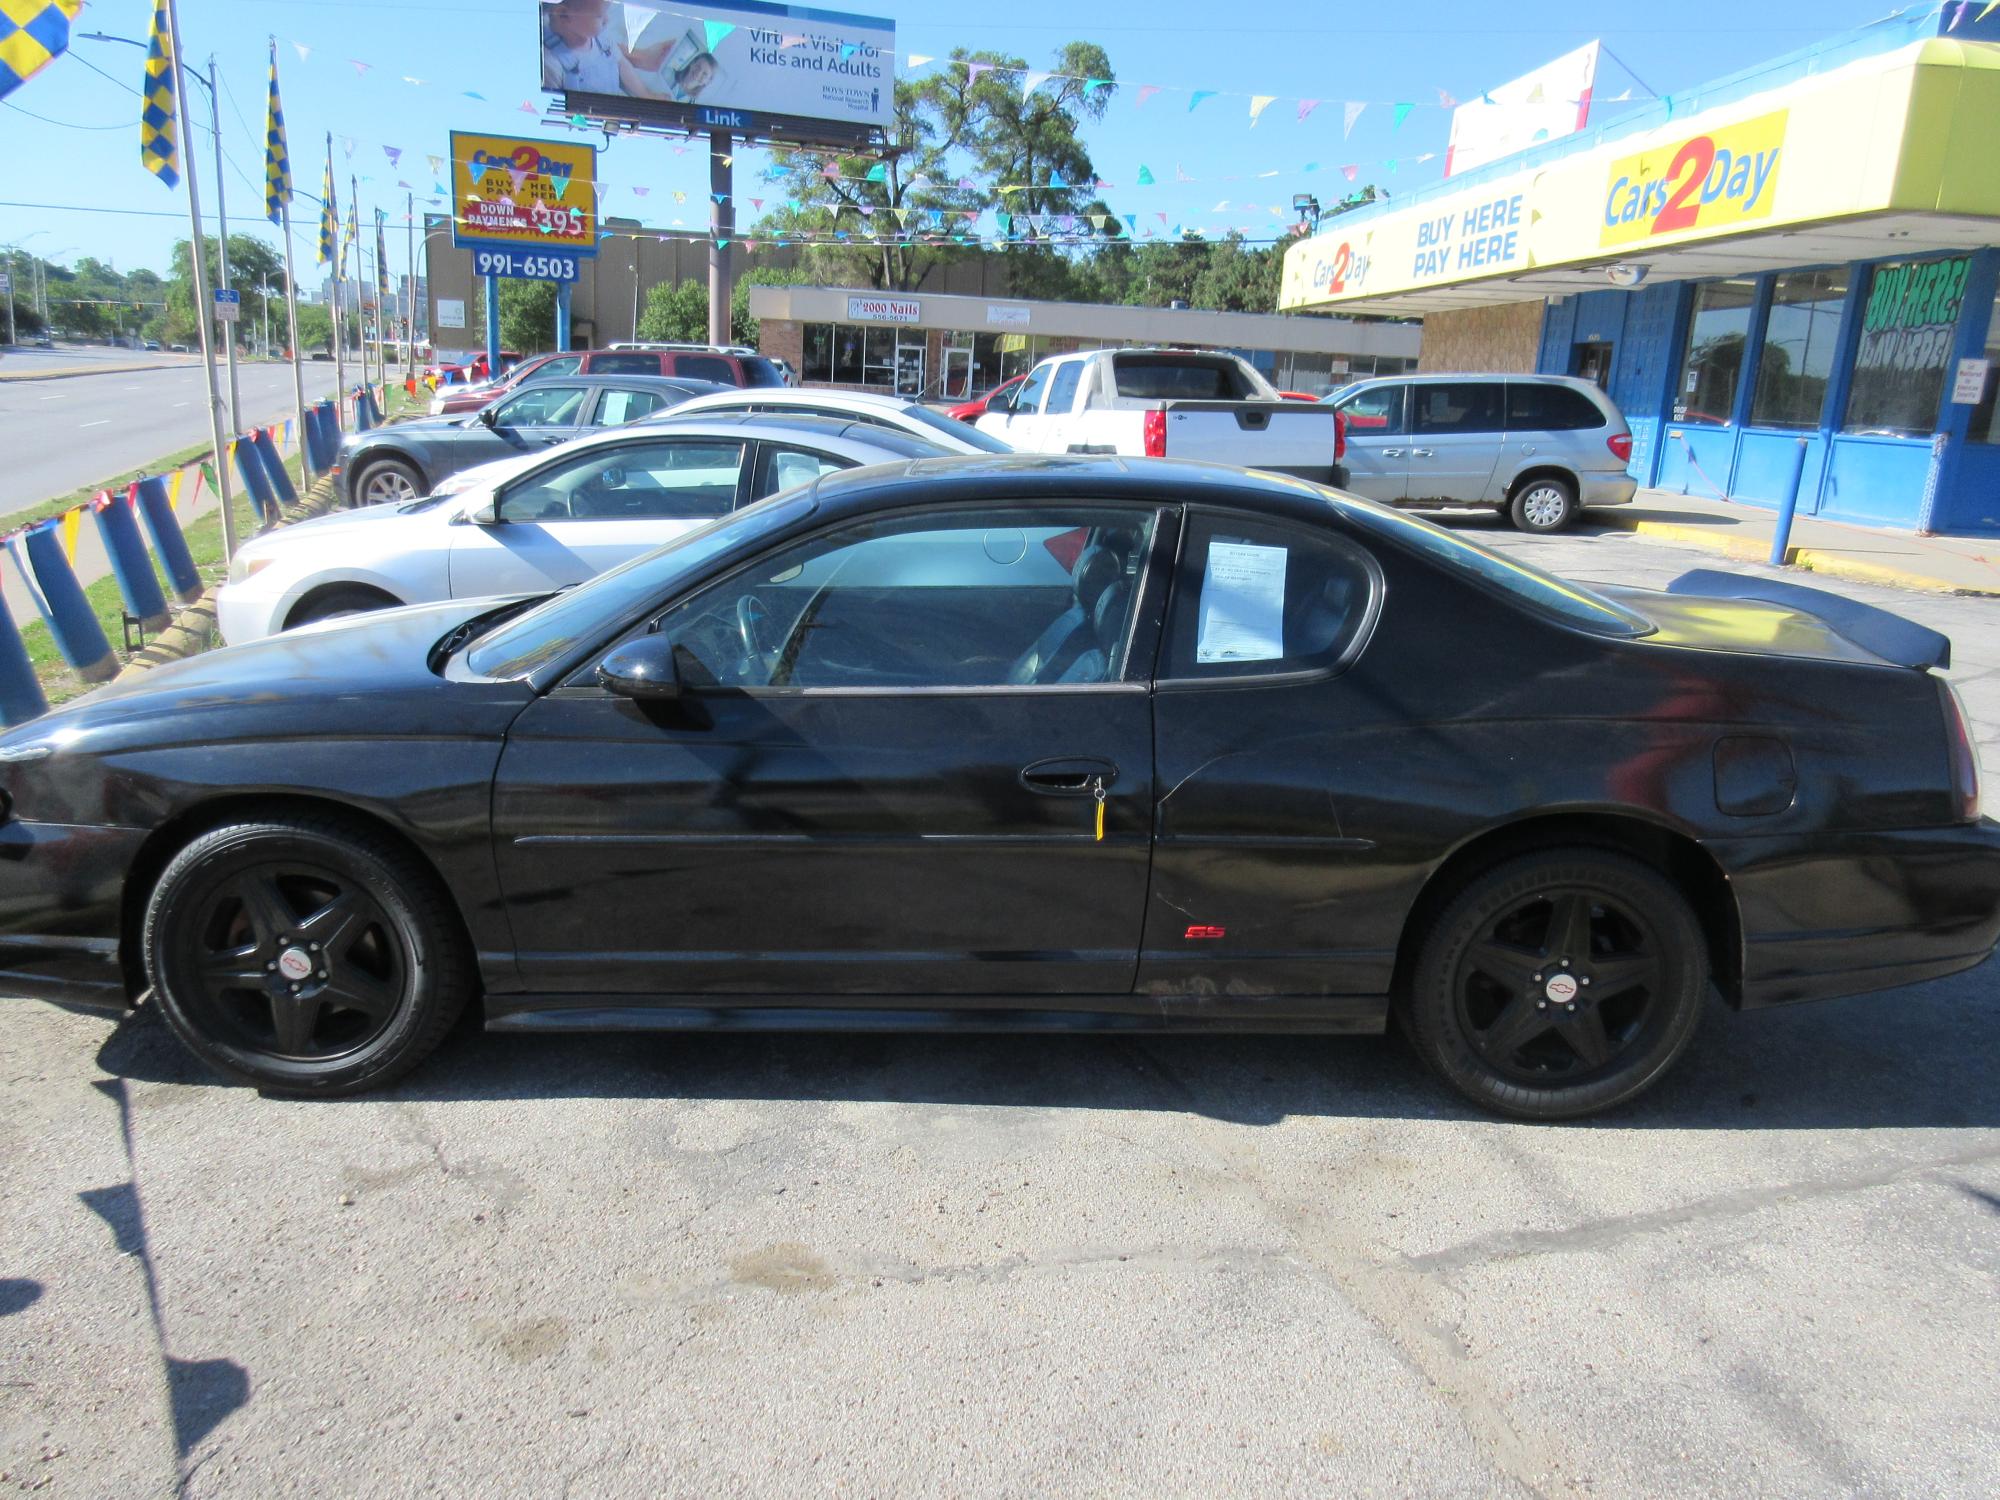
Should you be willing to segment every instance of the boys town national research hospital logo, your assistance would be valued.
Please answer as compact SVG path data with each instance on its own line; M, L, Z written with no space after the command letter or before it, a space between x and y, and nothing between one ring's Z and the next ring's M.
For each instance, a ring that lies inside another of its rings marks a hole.
M1780 110L1621 158L1610 165L1601 215L1600 245L1623 245L1691 231L1720 231L1773 215L1789 111Z

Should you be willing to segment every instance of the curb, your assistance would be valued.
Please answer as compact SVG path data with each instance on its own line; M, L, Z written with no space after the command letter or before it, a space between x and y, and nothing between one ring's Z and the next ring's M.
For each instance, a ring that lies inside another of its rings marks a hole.
M0 383L21 383L30 381L78 378L102 374L144 373L159 370L192 368L194 365L144 364L95 366L89 367L67 367L46 371L14 371L0 372Z
M1787 563L1804 571L1854 582L1956 597L2000 597L2000 585L1989 587L1953 584L1927 575L1846 556L1840 552L1811 547L1792 547L1787 550ZM1716 528L1611 515L1591 515L1587 519L1603 528L1622 531L1645 539L1712 552L1739 561L1768 564L1770 541L1716 534Z

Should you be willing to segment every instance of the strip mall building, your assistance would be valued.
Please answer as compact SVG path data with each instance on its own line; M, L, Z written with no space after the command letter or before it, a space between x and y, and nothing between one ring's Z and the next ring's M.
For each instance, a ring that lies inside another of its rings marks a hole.
M1630 470L1642 485L1769 506L1781 502L1804 440L1800 513L1919 532L2000 533L2000 9L1950 3L1914 10L1643 108L1612 123L1486 165L1384 206L1351 212L1287 253L1281 306L1423 316L1422 369L1565 373L1597 379L1625 412L1635 438Z

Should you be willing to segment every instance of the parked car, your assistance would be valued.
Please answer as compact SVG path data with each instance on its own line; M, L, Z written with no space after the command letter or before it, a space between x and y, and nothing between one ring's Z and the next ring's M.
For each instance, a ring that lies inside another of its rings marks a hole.
M331 472L347 505L365 505L403 501L427 494L441 479L465 467L557 445L600 427L617 426L717 389L708 383L644 377L577 377L528 387L471 415L411 420L346 435Z
M737 411L783 415L810 414L870 424L920 437L941 445L945 451L960 453L1011 452L1005 443L966 424L942 415L917 400L873 393L807 389L758 389L717 391L694 399L683 408L676 408L672 415Z
M149 338L144 340L143 347L146 352L162 352L162 347L159 340Z
M536 600L452 599L198 655L107 686L0 737L0 962L10 992L118 1011L146 991L178 1038L219 1072L275 1092L328 1097L385 1085L425 1057L472 1002L495 1031L865 1028L1380 1032L1394 1013L1421 1056L1468 1099L1502 1113L1558 1119L1621 1104L1657 1081L1686 1050L1714 986L1741 1009L1898 986L1977 966L2000 939L2000 825L1983 818L1965 715L1940 677L1949 642L1883 611L1777 581L1697 572L1667 593L1577 586L1400 513L1304 484L1209 466L1092 458L978 456L852 470L738 511L573 590Z
M179 343L171 345L169 352L180 354L186 354L191 352L190 346Z
M478 479L447 495L339 513L269 532L239 547L216 607L224 641L235 644L301 625L394 606L489 594L540 592L581 582L751 502L838 469L936 456L948 451L932 443L861 423L813 417L765 418L727 413L602 431L561 447L491 464L461 478Z
M798 371L786 360L782 358L773 358L771 362L778 370L785 386L796 387L801 383Z
M432 415L475 410L504 392L531 382L577 375L661 375L667 378L705 381L725 386L775 387L782 383L776 367L751 351L700 346L666 346L614 345L610 349L540 356L518 365L498 382L441 387L432 395Z
M997 398L1005 398L1021 384L1026 377L1025 373L1002 382L976 399L969 400L949 408L947 414L957 420L970 423L974 422L988 411L990 403Z
M1494 508L1524 532L1556 532L1571 523L1582 509L1628 503L1638 486L1625 469L1633 451L1630 430L1616 406L1592 381L1546 375L1407 375L1354 381L1323 398L1348 422L1348 490L1391 505Z
M45 332L34 336L29 341L32 347L44 349L53 349L55 345L53 337Z
M1117 349L1054 356L1034 366L1014 391L993 397L976 426L1021 452L1108 453L1202 459L1342 485L1344 440L1341 418L1315 403L1286 402L1248 363L1233 355L1169 349Z

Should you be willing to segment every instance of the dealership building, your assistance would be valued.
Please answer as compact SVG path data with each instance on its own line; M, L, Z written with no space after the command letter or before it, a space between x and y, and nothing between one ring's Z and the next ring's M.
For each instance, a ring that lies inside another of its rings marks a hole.
M942 292L883 293L851 288L757 285L750 290L749 309L759 319L761 352L790 361L804 383L956 401L984 393L1049 355L1085 348L1163 345L1238 353L1281 389L1320 394L1365 375L1401 373L1417 367L1422 330L1413 323L1076 303Z
M1926 533L2000 533L2000 7L1952 3L1908 11L1394 199L1344 215L1287 253L1280 305L1289 310L1393 313L1424 318L1423 370L1536 371L1596 379L1624 411L1634 436L1630 470L1642 485L1767 506L1782 502L1802 454L1800 513ZM1451 418L1444 408L1403 419L1424 432Z

